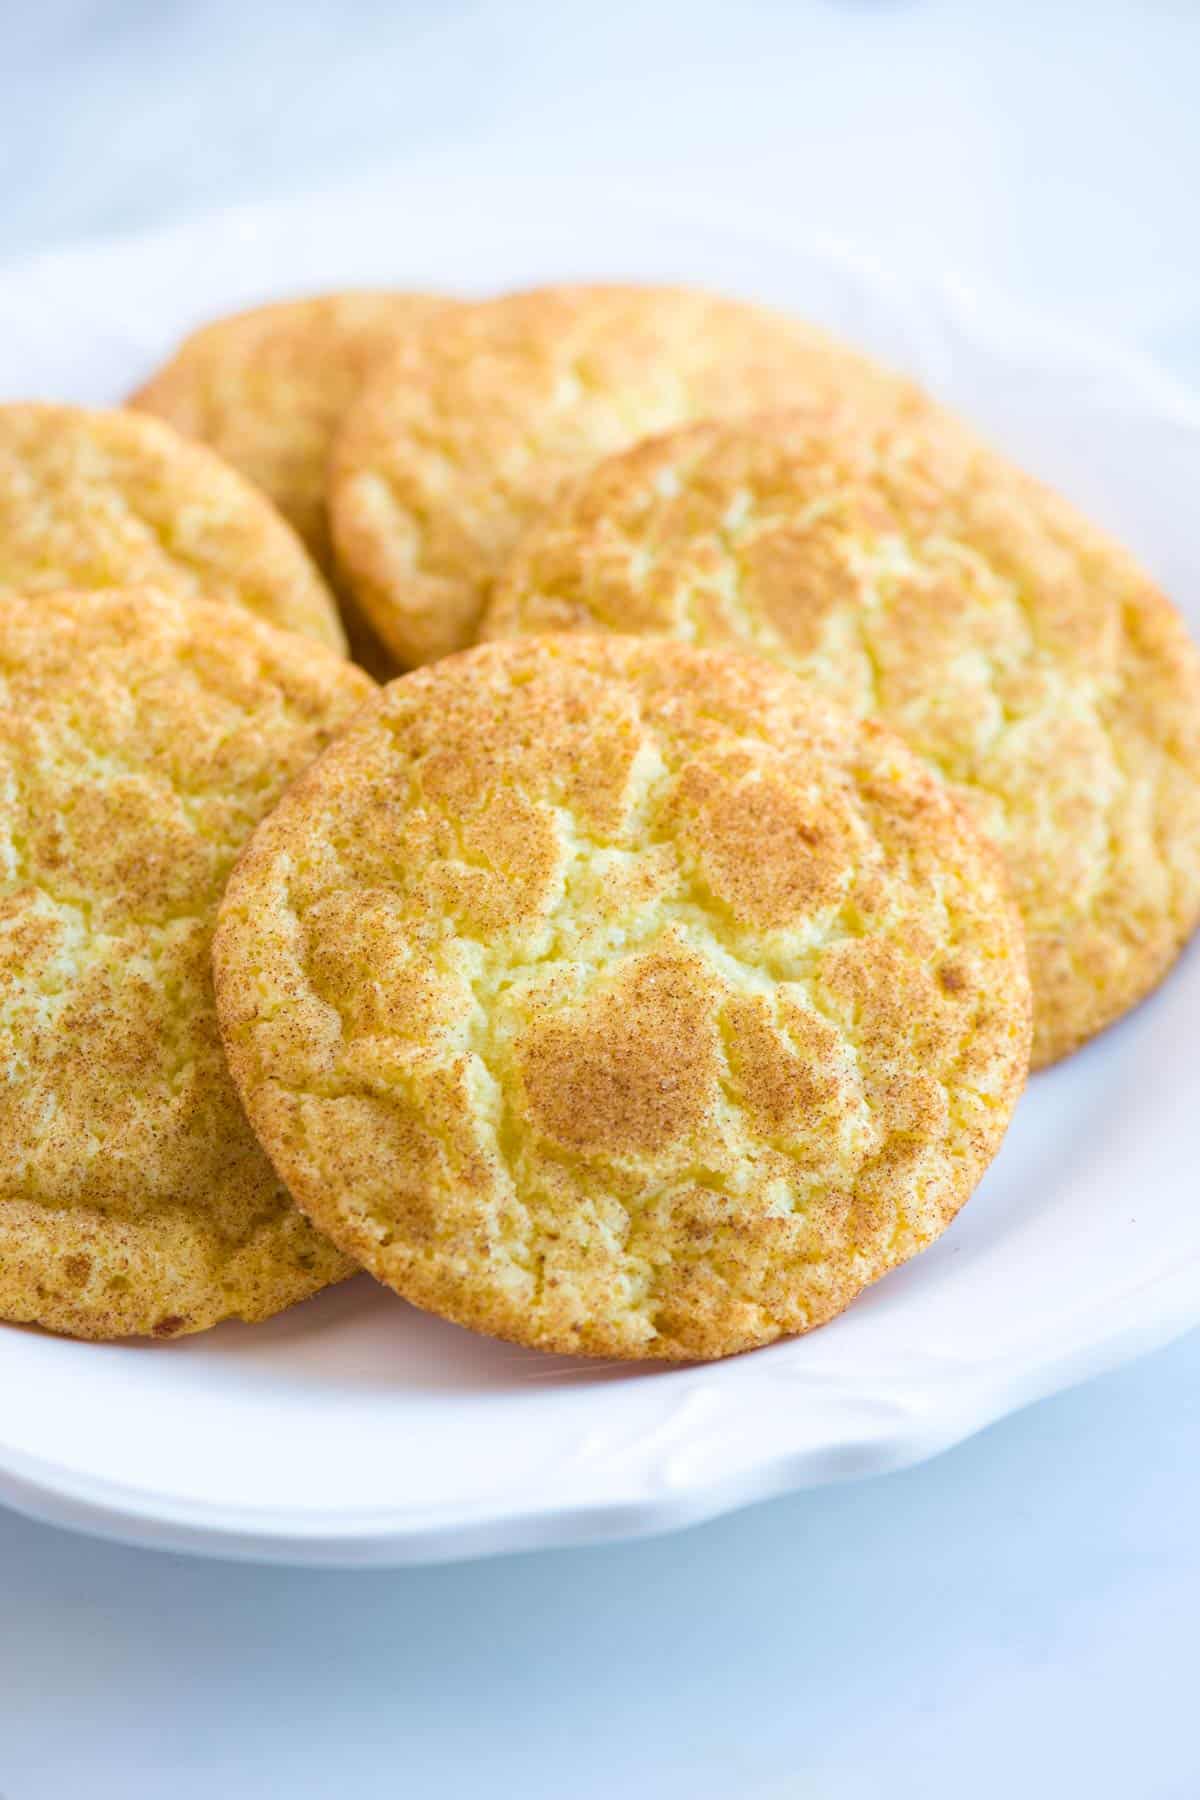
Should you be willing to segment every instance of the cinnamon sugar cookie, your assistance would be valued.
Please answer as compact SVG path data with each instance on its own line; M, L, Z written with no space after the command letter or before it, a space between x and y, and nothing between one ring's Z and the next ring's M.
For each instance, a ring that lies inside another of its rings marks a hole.
M349 1273L352 1265L299 1214L247 1125L221 1051L211 987L210 944L220 892L239 848L289 780L336 734L373 687L357 669L296 634L273 630L239 610L143 590L9 598L0 607L0 1317L88 1338L191 1333L229 1316L260 1320Z
M230 1066L255 1129L301 1207L341 1248L410 1300L473 1328L546 1349L623 1357L718 1357L819 1325L941 1232L974 1188L1000 1142L1027 1071L1031 1008L1020 926L995 856L941 786L887 730L841 714L768 663L671 644L579 637L483 646L397 681L289 791L252 839L226 890L213 952L218 1006Z

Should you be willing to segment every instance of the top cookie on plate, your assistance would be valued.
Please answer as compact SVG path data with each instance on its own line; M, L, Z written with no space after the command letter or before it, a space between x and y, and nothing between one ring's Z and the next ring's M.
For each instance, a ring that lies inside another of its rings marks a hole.
M789 667L838 702L883 719L946 777L1004 853L1026 924L1035 997L1035 1064L1050 1063L1114 1020L1159 980L1200 917L1200 658L1175 610L1130 557L1058 497L981 444L958 421L930 411L895 428L822 430L808 416L701 425L641 445L593 470L529 533L497 590L489 634L575 630L670 634L706 645L740 644Z
M277 626L288 628L344 652L345 642L334 600L294 532L256 488L204 446L188 441L162 422L130 411L93 411L66 405L15 403L0 406L0 593L95 589L148 583L175 595L230 602Z
M223 900L213 956L222 1037L251 1121L299 1204L336 1242L409 1299L467 1325L544 1348L628 1357L724 1355L820 1324L946 1227L998 1147L1028 1067L1030 1004L1022 933L997 857L942 786L887 730L838 712L785 672L751 658L635 639L566 637L482 646L395 681L287 793L241 857Z
M348 291L274 303L213 321L186 338L172 357L131 398L130 405L162 417L182 433L205 442L262 489L298 532L328 578L336 577L325 502L326 464L334 432L374 362L408 332L452 303L429 294L381 291Z
M639 438L704 416L752 411L769 405L852 404L893 409L918 403L917 389L813 327L756 306L685 289L621 286L575 286L534 290L462 307L430 323L373 373L337 438L331 463L330 497L338 561L377 631L400 661L413 666L471 643L491 585L521 530L546 505L562 480Z

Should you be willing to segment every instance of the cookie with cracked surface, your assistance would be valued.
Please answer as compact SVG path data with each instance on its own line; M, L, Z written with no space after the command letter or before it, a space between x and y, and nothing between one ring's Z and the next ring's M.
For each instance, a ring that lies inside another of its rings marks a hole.
M253 837L229 882L213 947L218 1010L230 1065L252 1122L300 1205L338 1244L411 1301L470 1327L549 1350L629 1357L721 1357L821 1324L947 1226L994 1155L1026 1076L1031 1013L1022 934L998 858L939 784L885 728L840 714L786 673L749 658L630 639L566 637L478 647L395 682L291 789Z
M279 793L374 690L367 677L329 651L234 609L143 590L15 597L0 605L0 1318L89 1338L194 1332L229 1316L260 1320L351 1272L352 1267L298 1212L249 1128L222 1056L211 988L210 948L218 898L237 852Z
M1057 496L980 443L958 421L928 414L919 422L862 432L815 430L810 419L775 415L739 425L706 424L649 442L592 470L528 534L499 586L485 630L490 635L571 630L669 634L703 645L741 645L784 665L854 712L882 718L948 780L1003 852L1025 923L1035 998L1035 1067L1061 1058L1122 1014L1160 981L1200 917L1200 659L1176 611L1129 556Z
M334 600L295 533L258 489L204 446L189 441L161 421L131 411L97 410L45 403L0 404L0 594L152 585L171 593L234 604L273 625L287 628L344 652L345 641Z
M685 289L615 286L542 288L462 307L431 322L374 371L336 440L330 468L330 497L338 559L366 615L397 658L410 667L471 644L491 586L521 529L539 514L564 479L646 435L707 415L742 413L780 404L907 409L921 400L914 386L809 325L756 306Z
M424 293L352 290L268 304L213 321L188 336L173 355L130 399L129 405L161 417L185 435L203 441L262 489L298 532L329 581L338 586L325 500L326 466L334 432L374 363L419 325L454 302Z

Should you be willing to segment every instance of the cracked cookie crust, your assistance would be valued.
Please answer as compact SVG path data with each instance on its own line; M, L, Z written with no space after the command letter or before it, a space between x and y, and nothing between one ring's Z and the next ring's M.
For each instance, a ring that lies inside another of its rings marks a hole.
M897 426L829 431L783 413L736 425L705 424L644 444L585 475L525 538L497 591L486 635L580 630L667 634L701 645L740 645L789 668L833 700L887 723L948 782L1002 851L1025 923L1035 1000L1034 1066L1056 1061L1120 1016L1163 977L1200 917L1200 660L1177 613L1130 556L1055 495L977 441L958 421L929 414Z
M630 1357L719 1357L824 1323L875 1279L934 1240L970 1194L998 1146L1026 1076L1031 1011L1021 928L997 858L943 788L887 730L842 714L768 663L638 639L565 637L482 646L396 681L285 795L240 858L222 904L213 957L222 1037L247 1113L296 1199L322 1231L407 1298L464 1325L546 1349Z
M546 287L458 308L433 320L375 369L337 437L330 465L330 502L339 563L371 623L403 666L420 664L473 643L489 591L519 533L550 502L561 482L642 437L704 416L748 413L772 405L841 406L895 412L924 404L916 387L811 325L759 307L689 289L599 285Z
M295 533L257 489L204 446L189 441L156 419L129 411L94 411L66 405L16 403L0 406L0 598L11 592L47 592L151 585L175 595L232 603L270 624L294 631L344 652L345 640L334 601Z
M211 987L210 948L218 898L239 849L288 781L325 747L374 686L330 651L225 607L136 590L7 598L0 606L0 1317L89 1338L193 1332L229 1316L260 1320L351 1272L352 1267L297 1211L247 1125L221 1051Z

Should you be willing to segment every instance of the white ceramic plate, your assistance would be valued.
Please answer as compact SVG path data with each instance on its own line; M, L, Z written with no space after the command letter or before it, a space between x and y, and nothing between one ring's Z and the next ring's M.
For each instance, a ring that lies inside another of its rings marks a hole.
M629 1371L520 1352L418 1314L362 1277L259 1328L230 1326L170 1345L87 1346L0 1325L0 1499L50 1520L148 1544L284 1561L377 1564L430 1560L669 1529L783 1490L896 1468L934 1454L1015 1408L1162 1342L1200 1319L1200 1116L1195 1083L1200 954L1189 955L1153 1000L1081 1055L1032 1083L998 1161L954 1228L925 1256L887 1279L822 1332L717 1366ZM0 393L115 401L188 326L217 311L271 295L370 280L482 290L551 276L596 274L686 278L797 306L906 366L1126 537L1200 625L1200 405L1149 365L945 281L897 279L831 245L806 242L796 221L714 222L696 196L486 189L487 173L443 174L392 181L386 193L343 193L194 223L153 238L83 247L9 270L0 285Z

